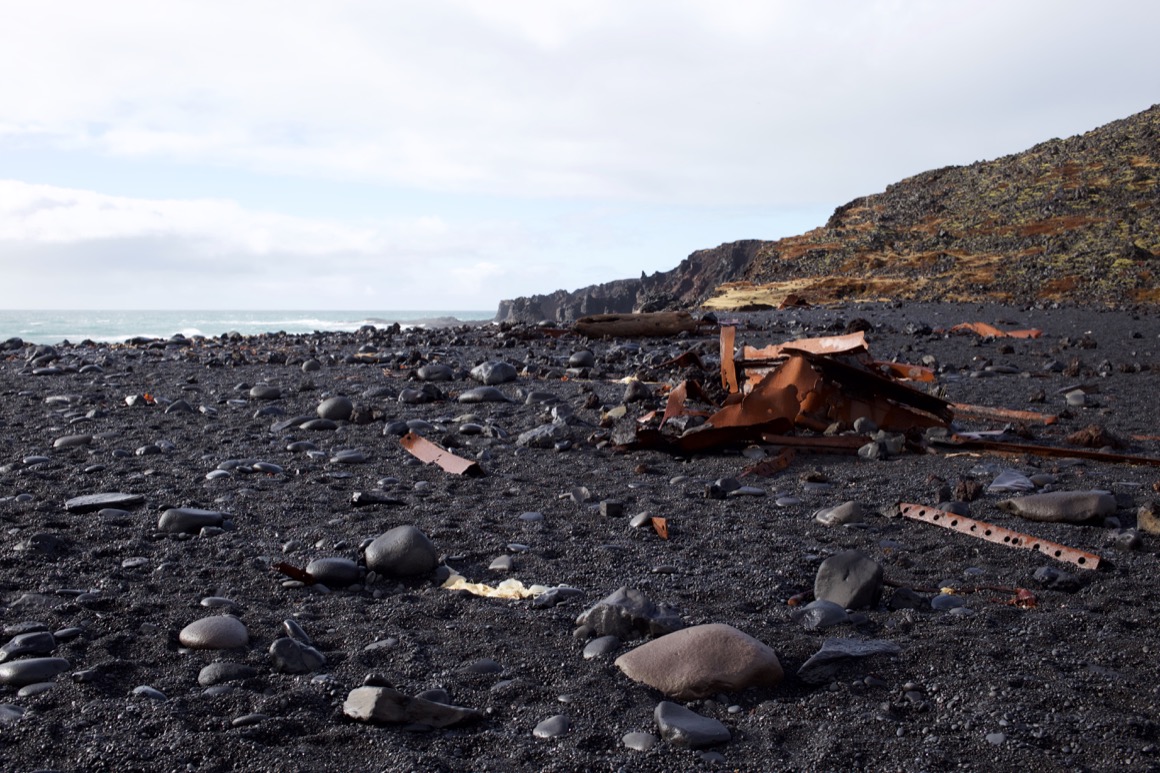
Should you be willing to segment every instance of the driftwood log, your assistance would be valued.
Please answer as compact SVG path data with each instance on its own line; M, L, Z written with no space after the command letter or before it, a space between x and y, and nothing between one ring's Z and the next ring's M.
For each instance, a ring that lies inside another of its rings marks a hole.
M610 314L593 315L581 318L573 324L573 328L577 333L591 338L604 337L649 337L672 336L684 331L695 331L699 322L686 311L671 312Z

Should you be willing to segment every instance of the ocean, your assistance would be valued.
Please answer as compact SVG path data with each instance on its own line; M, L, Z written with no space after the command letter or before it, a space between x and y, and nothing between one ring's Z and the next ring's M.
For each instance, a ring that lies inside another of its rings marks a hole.
M317 331L353 331L365 325L386 326L397 322L405 326L420 326L437 322L444 325L451 317L464 322L493 319L495 310L292 311L130 311L0 310L0 342L17 337L34 344L78 343L87 340L106 343L121 342L134 337L168 338L177 333L190 337L199 335L210 337L237 331L244 335L275 332L310 333Z

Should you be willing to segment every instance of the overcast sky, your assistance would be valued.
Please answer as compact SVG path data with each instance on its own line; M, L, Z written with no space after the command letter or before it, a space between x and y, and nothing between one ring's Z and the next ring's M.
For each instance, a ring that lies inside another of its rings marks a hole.
M5 1L0 44L0 309L493 309L501 299L671 269L692 251L744 238L776 239L821 226L835 207L925 169L995 158L1049 139L1082 133L1160 102L1160 70L1155 59L1160 3L1116 0L877 1L481 0L246 1Z

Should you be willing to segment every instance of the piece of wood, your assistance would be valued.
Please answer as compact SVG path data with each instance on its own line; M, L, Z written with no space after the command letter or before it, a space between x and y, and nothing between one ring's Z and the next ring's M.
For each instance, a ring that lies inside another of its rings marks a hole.
M578 333L591 338L606 337L653 337L674 336L682 332L696 330L698 323L688 312L668 312L594 315L581 318L573 324L573 329Z

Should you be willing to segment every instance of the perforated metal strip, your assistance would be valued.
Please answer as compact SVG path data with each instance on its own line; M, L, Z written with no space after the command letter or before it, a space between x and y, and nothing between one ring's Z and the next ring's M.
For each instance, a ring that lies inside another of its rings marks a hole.
M1082 568L1094 570L1098 568L1101 558L1096 555L1005 528L934 508L915 504L899 503L900 512L905 517L950 529L995 543L1017 548L1030 549L1060 561L1074 564Z

